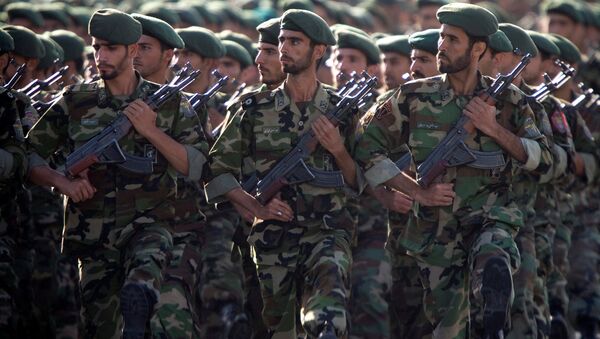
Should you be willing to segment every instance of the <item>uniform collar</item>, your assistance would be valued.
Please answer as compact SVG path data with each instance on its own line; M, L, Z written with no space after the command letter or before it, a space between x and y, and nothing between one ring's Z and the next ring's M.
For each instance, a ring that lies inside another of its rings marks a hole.
M137 81L137 85L133 93L129 97L126 101L130 101L134 100L138 98L146 98L147 94L150 89L150 83L142 78L140 74L135 70L135 74ZM113 97L109 92L103 79L99 79L97 83L98 94L99 98L99 103L102 107L107 103L109 99Z
M322 113L326 113L327 109L329 105L330 95L324 87L322 83L318 82L318 86L315 94L311 102L311 106L315 108ZM291 100L284 88L285 82L278 87L274 90L275 96L275 110L280 111L289 106L291 102Z
M478 70L477 73L478 81L477 83L474 90L473 95L478 94L487 89L493 80L494 79L489 79L490 83L486 82L486 77L482 75ZM451 91L453 94L454 92L451 87L449 80L448 74L446 73L442 73L444 74L441 74L442 83L440 87L440 91Z

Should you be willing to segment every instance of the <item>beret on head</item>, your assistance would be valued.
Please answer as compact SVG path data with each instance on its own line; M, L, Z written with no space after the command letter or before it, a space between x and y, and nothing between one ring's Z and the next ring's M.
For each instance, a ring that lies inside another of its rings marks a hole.
M165 5L164 3L154 1L146 3L140 7L139 11L142 14L160 19L166 22L170 25L174 25L180 22L180 18L178 14L173 10Z
M251 57L253 61L258 53L257 48L253 45L253 41L246 34L234 32L230 30L226 30L216 34L221 41L226 40L233 41L244 47Z
M314 11L314 5L311 1L307 0L285 0L281 2L281 7L283 11L286 11L290 9L300 9L310 11Z
M0 30L0 52L5 53L3 52L8 52L13 51L15 47L14 40L10 34L3 30Z
M498 30L498 22L496 17L488 10L480 6L464 3L453 3L440 7L437 12L437 17L440 23L458 27L464 30L469 35L475 37L487 37L494 33Z
M46 69L52 66L57 59L60 63L64 61L64 51L62 47L58 43L48 36L49 35L43 34L45 35L38 35L45 48L45 53L44 57L40 59L38 66L39 69Z
M210 58L220 58L225 55L225 48L221 42L211 30L201 27L193 26L182 29L177 29L176 31L184 42L185 48L203 57Z
M226 49L225 55L237 61L241 64L242 69L247 67L253 64L252 58L245 48L239 44L233 41L229 40L223 40L222 43Z
M41 59L45 54L45 50L44 46L39 38L37 34L27 28L20 26L6 26L1 28L8 33L13 38L14 42L14 53L28 58Z
M560 56L560 50L556 44L549 38L547 34L545 34L529 30L531 31L527 31L527 32L538 49L540 51L551 56Z
M410 57L411 51L411 47L409 41L409 35L392 35L379 39L376 43L380 50L384 53L392 52L401 54Z
M507 23L499 24L499 30L505 33L508 38L511 42L514 49L518 49L522 54L529 53L534 57L538 55L538 50L534 42L526 31L520 27L513 24Z
M427 6L442 6L450 3L450 1L446 0L417 0L416 3L417 7L420 8Z
M502 30L499 30L493 34L489 38L489 43L488 45L491 50L498 52L513 52L514 48L510 40L507 36Z
M74 21L77 26L82 26L87 27L92 14L91 10L86 7L72 7L69 13L69 14Z
M184 43L182 39L170 25L166 22L160 19L153 17L135 13L131 16L138 21L139 21L142 27L142 34L150 36L158 40L164 44L171 48L184 48Z
M83 55L85 46L85 41L74 33L66 30L56 30L50 33L49 32L49 37L55 41L59 45L60 45L64 52L64 61L72 61L79 60L83 59Z
M440 30L438 29L427 29L427 30L416 32L410 35L408 41L412 49L417 49L424 50L432 54L437 54L438 50L437 44L438 42Z
M380 56L380 51L376 44L370 37L350 31L345 30L341 30L337 32L337 44L338 48L349 48L356 49L362 52L366 57L368 65L372 65L377 64L381 61Z
M556 13L564 15L570 18L574 21L580 23L584 22L584 14L582 13L580 5L576 1L572 0L550 0L542 3L542 10L546 13Z
M549 34L550 37L560 50L560 54L559 58L571 64L575 64L579 63L582 59L581 53L577 47L571 41L564 37L556 34Z
M39 7L39 11L41 15L42 15L44 19L49 19L59 21L63 26L68 27L70 24L70 19L66 12L64 11L64 7L50 3L51 4L45 4Z
M275 45L278 45L278 38L280 31L280 18L272 18L258 25L256 29L259 33L259 37L258 41L263 43L267 43Z
M327 24L321 17L309 11L296 9L292 9L283 13L281 18L280 29L283 30L289 30L302 32L307 36L316 44L335 45L336 43L335 37Z
M113 44L128 45L137 43L142 34L142 28L140 23L128 14L115 9L105 8L107 9L101 9L94 12L89 22L88 31L90 35L95 38L107 41Z
M42 15L38 11L33 9L33 7L30 3L22 2L9 3L5 8L5 12L7 13L9 19L24 18L30 21L34 26L38 27L42 27L44 24L44 19Z

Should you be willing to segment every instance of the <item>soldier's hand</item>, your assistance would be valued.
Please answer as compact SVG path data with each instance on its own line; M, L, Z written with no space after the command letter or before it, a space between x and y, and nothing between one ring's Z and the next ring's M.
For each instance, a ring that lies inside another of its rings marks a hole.
M242 218L248 222L252 223L254 220L254 214L249 210L242 206L242 205L235 202L232 202L232 204L236 210L241 216Z
M288 221L292 220L294 215L293 211L289 205L278 197L274 197L264 206L259 211L256 216L258 219L265 220L271 220Z
M333 155L339 154L345 151L345 146L340 135L338 128L331 123L325 116L320 116L312 123L311 127L314 132L317 139L322 146Z
M87 170L85 170L76 178L72 180L67 179L63 181L60 185L56 187L61 193L67 196L74 202L81 202L92 198L96 191L96 190L91 184L87 176Z
M496 119L496 110L495 106L490 106L483 100L480 97L476 96L465 106L463 112L471 121L474 126L483 133L493 138L494 135L498 127L498 123Z
M374 189L374 195L383 205L388 210L404 214L408 212L412 207L413 199L409 196L401 192L395 190L391 190L381 186Z
M453 189L453 184L447 183L437 183L432 185L426 189L419 191L415 197L418 202L425 206L447 206L452 204L455 196L455 193Z
M151 133L156 130L156 123L157 113L152 110L144 101L140 99L136 99L127 106L123 112L131 122L136 131L143 136L146 137Z

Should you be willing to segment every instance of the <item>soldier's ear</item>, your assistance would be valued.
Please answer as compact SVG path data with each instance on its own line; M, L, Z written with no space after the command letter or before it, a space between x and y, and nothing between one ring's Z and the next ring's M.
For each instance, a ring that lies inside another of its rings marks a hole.
M477 41L473 43L472 52L473 53L474 53L477 58L478 61L485 52L487 48L487 43L486 43L482 41Z
M129 55L133 58L134 57L136 57L139 49L139 47L137 43L135 43L133 44L127 45L126 47L128 50Z
M318 60L322 58L324 56L327 49L327 46L323 44L318 44L314 46L313 52L313 56L315 56L315 59Z

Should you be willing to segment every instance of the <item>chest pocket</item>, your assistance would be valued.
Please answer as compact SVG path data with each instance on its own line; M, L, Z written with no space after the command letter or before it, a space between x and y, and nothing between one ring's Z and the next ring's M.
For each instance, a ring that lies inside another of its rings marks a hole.
M271 168L292 149L292 145L297 141L297 134L289 131L282 131L281 127L277 125L263 125L254 128L255 142L255 156L256 170L263 174Z
M73 118L69 119L68 133L70 138L73 142L74 149L81 147L86 142L101 132L109 123L113 121L114 116L103 109L94 107L89 109L88 109L86 113L77 118Z

